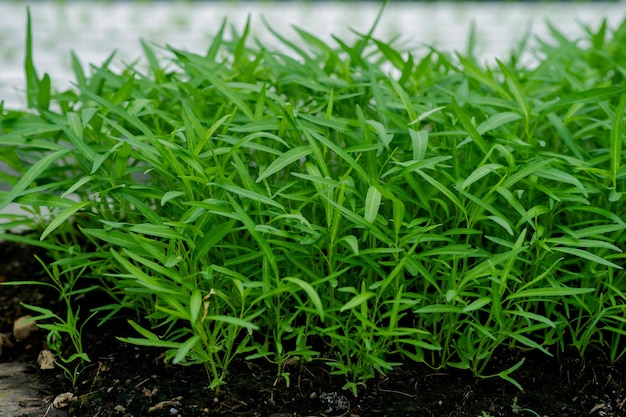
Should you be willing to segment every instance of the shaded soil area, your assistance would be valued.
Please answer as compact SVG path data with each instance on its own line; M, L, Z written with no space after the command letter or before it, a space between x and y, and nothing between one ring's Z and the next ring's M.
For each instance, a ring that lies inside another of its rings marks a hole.
M553 358L537 352L500 351L493 361L494 368L502 369L525 358L527 362L512 376L523 386L524 392L500 378L480 379L470 373L452 369L437 371L418 365L403 366L386 375L367 382L355 397L340 388L346 381L331 375L323 363L294 363L290 365L291 381L288 387L283 379L277 380L275 366L263 362L235 360L228 378L228 384L217 394L207 388L207 376L203 366L180 367L165 363L162 351L123 344L114 337L131 334L125 320L110 321L103 327L88 328L84 335L85 348L92 361L73 388L60 369L41 370L36 359L46 346L46 334L43 330L34 331L23 340L16 340L13 330L16 319L31 313L19 303L41 305L51 309L59 309L58 295L43 286L0 286L0 329L3 339L0 367L15 362L26 364L25 372L36 376L42 406L35 411L25 408L23 413L3 414L3 404L11 392L0 393L0 416L59 416L98 417L180 416L185 417L208 416L306 417L343 416L351 417L492 416L532 416L565 417L590 416L626 416L626 366L623 361L612 366L602 354L589 353L584 359L574 352L564 352ZM34 248L0 242L0 281L46 279L38 263L33 260Z

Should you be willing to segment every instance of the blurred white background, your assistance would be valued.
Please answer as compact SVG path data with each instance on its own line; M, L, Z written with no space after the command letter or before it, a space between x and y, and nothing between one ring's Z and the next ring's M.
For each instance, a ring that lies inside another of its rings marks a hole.
M378 2L357 3L239 2L97 2L56 2L0 1L0 100L4 100L6 108L21 108L25 107L23 66L26 25L26 6L30 5L33 26L35 61L40 77L45 71L52 77L54 89L66 89L73 79L70 63L70 50L75 50L85 68L89 63L99 64L116 49L118 65L141 57L139 38L201 53L207 49L223 18L227 18L238 30L242 30L249 15L253 34L267 44L277 44L263 24L263 18L277 31L291 39L297 38L290 25L296 25L330 42L330 33L344 38L352 36L349 27L364 33L372 24L380 7ZM418 50L426 44L445 50L465 51L471 22L475 23L478 37L476 52L484 60L491 60L495 57L505 58L527 31L544 37L548 37L547 20L569 37L580 37L584 32L583 24L596 30L604 17L612 28L626 18L626 0L607 3L598 2L590 3L567 2L563 3L523 2L453 3L443 2L419 3L405 2L388 4L374 36L387 41L398 35L400 45L406 45Z

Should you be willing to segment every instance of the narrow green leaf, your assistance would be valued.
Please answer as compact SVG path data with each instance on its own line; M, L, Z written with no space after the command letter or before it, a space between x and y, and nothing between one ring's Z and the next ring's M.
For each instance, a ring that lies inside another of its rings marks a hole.
M29 108L34 108L37 102L39 87L39 79L34 63L32 29L31 16L29 6L27 8L26 50L25 65L26 82L27 82L26 88L27 102Z
M41 111L48 110L50 104L51 94L51 81L49 76L46 72L43 77L40 81L37 93L37 100L38 106Z
M399 238L403 225L403 221L406 210L405 204L401 200L397 198L392 198L393 210L394 231L397 240Z
M294 162L302 159L311 154L313 150L308 146L301 146L289 150L273 161L257 179L256 182L258 183L262 181L268 177L282 170Z
M500 60L496 59L496 61L505 77L507 85L513 96L524 113L525 119L527 122L530 116L530 112L529 103L526 97L526 95L521 86L518 78L510 68Z
M206 320L211 320L231 324L236 326L245 328L251 330L259 330L259 326L256 325L246 320L240 318L222 315L210 315L206 317Z
M459 188L464 191L467 188L472 184L490 173L505 167L499 164L486 164L479 167L472 172L463 182Z
M524 391L524 390L520 383L509 375L514 372L524 364L526 358L523 358L511 367L499 373L498 376L503 379L507 381L516 387L520 391ZM540 350L546 351L543 347L539 346ZM525 339L526 342L530 339ZM527 343L524 344L528 345Z
M206 231L204 235L200 240L196 241L195 250L193 254L193 258L195 261L202 262L204 258L214 246L221 242L224 237L232 231L235 221L230 219L229 221L216 224L210 230Z
M424 160L426 154L428 142L428 131L424 130L416 131L412 129L409 129L409 133L411 138L413 154L413 161L420 161Z
M274 200L266 195L261 194L260 192L247 189L237 186L233 184L214 184L231 193L236 194L241 197L265 204L269 206L275 207L279 209L284 210L284 206ZM260 181L257 179L257 183Z
M111 253L118 263L136 279L140 285L152 291L156 294L178 294L178 288L170 283L162 282L156 277L150 276L139 267L133 264L127 259L111 248Z
M381 201L381 193L376 187L372 185L368 190L365 201L365 210L364 217L367 222L373 223L378 213Z
M472 140L485 156L488 154L489 148L487 144L478 131L471 122L469 117L464 109L459 105L454 97L452 97L451 102L454 112Z
M187 194L186 192L180 191L166 191L168 192L164 193L162 197L160 202L161 206L164 206L167 202L171 200Z
M462 312L466 313L478 310L491 303L492 301L490 297L481 297L463 308Z
M353 235L347 235L340 238L338 242L345 242L352 251L355 256L359 256L359 246L358 239Z
M575 143L573 137L571 133L567 128L562 119L557 116L553 111L547 115L547 118L555 129L559 135L559 136L565 145L572 153L575 157L581 160L584 158Z
M223 42L223 36L226 26L227 22L227 18L225 16L222 20L220 27L216 34L213 38L210 46L205 55L205 58L210 62L215 62L220 48Z
M75 214L79 211L88 206L91 205L91 201L83 201L73 205L55 216L42 233L40 237L42 241L50 234Z
M272 249L265 238L257 232L256 225L244 209L236 202L234 198L228 195L228 199L235 212L237 219L241 221L250 235L257 243L266 260L270 266L275 278L280 275L276 261L276 257L273 253Z
M530 312L525 311L509 310L505 310L503 313L522 317L542 323L552 328L556 328L557 323L542 315Z
M426 111L420 114L417 119L409 123L408 122L408 126L411 126L420 122L428 118L432 115L446 108L448 106L440 106Z
M570 247L553 247L550 249L560 252L572 255L597 263L601 265L618 269L623 269L623 267L618 265L588 251L576 248Z
M541 114L544 114L552 112L562 107L569 106L578 103L584 103L588 105L608 100L613 96L620 95L626 92L626 87L622 86L614 86L612 87L602 87L594 88L569 94L562 97L557 101L545 103L536 107L535 110Z
M603 235L608 233L619 232L626 230L626 224L608 224L606 225L602 225L592 226L576 230L568 230L567 233L573 237L577 239L583 239L585 238Z
M518 291L507 296L507 300L522 298L528 299L550 297L564 297L589 293L595 291L595 288L579 288L567 287L562 287L535 288L531 289Z
M81 64L79 59L73 51L71 51L71 64L74 74L76 78L77 85L81 88L87 88L86 76L85 75Z
M353 309L359 306L364 303L371 298L375 296L376 295L372 292L366 292L358 294L354 297L344 305L341 307L340 311L342 312Z
M588 197L588 191L580 181L579 179L570 174L558 169L550 167L542 167L539 169L534 171L533 175L552 180L563 182L575 186L586 197Z
M183 362L187 357L189 353L196 345L200 341L200 337L201 336L197 335L192 336L186 341L180 345L177 349L176 354L172 360L172 364L177 364Z
M169 226L165 225L148 223L144 223L140 224L136 224L129 226L128 230L136 233L170 239L178 240L182 241L186 239L179 233L174 230Z
M111 102L116 105L120 105L126 101L131 97L134 86L134 80L135 76L133 72L118 90L117 89L114 95L111 99Z
M511 175L502 183L502 187L511 190L516 183L529 176L539 169L552 163L555 160L552 158L548 158L546 159L537 159L529 161L529 163L516 171Z
M205 71L203 75L216 89L235 104L251 121L255 120L254 114L248 105L243 101L242 97L238 94L226 83L222 81L209 71Z
M153 341L158 341L159 337L155 334L144 328L132 320L128 320L128 322L131 326L132 327L145 338L148 340Z
M621 95L621 97L614 116L611 130L610 141L611 167L611 171L613 178L613 188L617 191L618 172L622 166L622 161L623 157L622 152L624 136L624 112L626 108L626 93Z
M494 222L500 226L505 229L505 230L510 236L514 236L514 232L510 224L502 217L497 215L493 215L491 216L487 216L490 220Z
M312 129L307 129L310 136L314 138L337 154L337 156L347 163L350 167L358 173L360 177L369 183L370 181L370 177L360 164L359 166L357 161L343 149L339 146Z
M83 125L78 114L74 112L69 112L66 117L69 130L63 128L72 143L83 157L87 158L89 162L94 162L97 154L88 146L83 137ZM93 169L91 173L94 173Z
M169 348L178 349L181 345L181 343L158 339L154 340L137 338L129 337L118 337L118 341L119 340L125 343L141 346L153 347L160 348Z
M511 112L501 112L503 113L498 113L478 125L476 129L481 135L485 133L489 132L501 126L518 120L523 117L517 113Z
M52 164L71 152L71 149L61 149L45 156L33 164L22 176L18 182L4 198L0 203L0 211L4 209L8 204L12 202L18 197L25 194L27 189L32 186L40 175Z
M377 133L379 140L379 142L383 144L385 148L389 148L390 144L393 139L394 135L387 132L383 124L375 120L366 120L366 123L373 128Z
M310 300L313 304L319 316L323 321L325 315L323 305L320 297L316 290L308 283L299 278L293 277L287 277L283 280L293 283L305 291Z
M198 322L199 315L202 310L202 296L200 290L196 288L195 290L194 288L190 297L189 305L190 321L193 326Z

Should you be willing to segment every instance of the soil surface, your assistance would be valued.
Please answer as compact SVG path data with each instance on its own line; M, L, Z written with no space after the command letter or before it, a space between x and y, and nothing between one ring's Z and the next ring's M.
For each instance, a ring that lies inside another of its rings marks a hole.
M577 417L582 416L626 416L626 364L622 361L612 366L601 353L591 353L582 358L576 352L564 352L552 358L539 352L501 351L493 360L495 368L513 364L525 357L527 362L512 376L523 386L524 392L499 378L485 379L475 378L469 373L452 369L437 371L418 365L403 366L388 374L367 382L355 397L340 388L346 382L329 374L327 367L320 363L292 363L290 386L283 380L276 381L276 369L268 363L236 360L228 377L228 384L217 394L207 388L207 376L203 366L182 367L164 363L162 351L126 345L114 338L131 334L125 320L109 321L105 326L85 329L85 348L93 363L80 375L74 388L59 368L41 370L36 359L46 347L46 331L39 330L17 336L24 338L17 341L14 332L15 321L31 312L19 303L39 305L55 310L59 308L58 295L43 286L0 286L0 331L3 343L0 358L0 416L154 417L245 416L274 417L345 417L506 416ZM46 280L39 264L33 260L34 249L16 244L0 243L0 281L23 280Z

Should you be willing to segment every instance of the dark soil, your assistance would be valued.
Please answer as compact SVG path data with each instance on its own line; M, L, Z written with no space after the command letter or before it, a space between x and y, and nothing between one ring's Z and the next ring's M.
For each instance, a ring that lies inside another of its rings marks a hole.
M626 416L626 365L622 362L611 366L603 355L591 353L582 358L575 352L562 353L553 358L539 352L501 351L493 360L494 367L501 369L526 357L526 362L513 376L523 386L524 392L500 378L478 379L469 373L452 369L437 371L418 365L408 365L366 383L355 397L340 388L346 382L329 374L327 367L320 363L292 363L290 387L282 380L276 381L276 369L268 363L237 360L233 365L226 385L218 395L207 388L207 376L203 366L180 367L164 363L162 351L125 345L114 337L131 333L125 320L109 321L105 327L92 327L85 332L85 349L94 362L80 376L74 388L58 369L44 371L37 368L36 357L46 346L46 333L39 330L23 341L17 342L8 336L11 346L4 346L0 362L22 361L32 364L31 370L49 387L41 392L42 398L50 402L61 393L71 392L74 397L67 408L46 407L31 415L97 417L179 416L183 417L214 416L302 417L309 416L389 417L452 416L537 416L560 417L595 416ZM19 302L58 308L58 295L41 286L4 287L0 288L0 333L10 334L17 318L30 313ZM32 279L45 280L39 264L33 261L34 249L14 244L0 244L0 281ZM0 416L3 401L0 394Z

